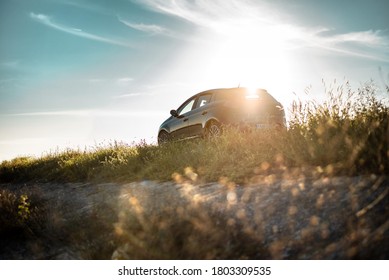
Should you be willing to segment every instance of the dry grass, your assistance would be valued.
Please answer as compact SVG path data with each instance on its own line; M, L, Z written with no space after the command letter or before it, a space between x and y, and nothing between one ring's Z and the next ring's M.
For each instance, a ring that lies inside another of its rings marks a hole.
M377 99L374 84L367 84L354 92L347 83L334 89L327 89L328 97L324 102L309 101L307 102L297 101L293 103L290 112L289 130L285 131L267 131L241 132L230 128L219 140L211 142L200 140L171 143L163 146L148 145L143 142L131 145L115 142L107 146L97 146L92 151L70 150L52 153L40 158L23 157L0 163L0 182L22 181L93 182L116 181L130 181L146 179L164 181L171 180L172 173L184 173L185 168L190 167L198 174L200 179L207 181L216 181L223 176L240 183L245 182L258 172L289 168L314 167L325 171L349 175L364 173L389 173L388 153L389 149L389 107L384 101Z
M196 140L171 143L159 146L142 143L130 145L115 142L107 146L99 146L87 151L69 150L49 154L40 158L20 157L0 164L0 182L16 184L39 182L55 182L59 183L80 182L98 183L107 182L127 182L147 180L164 181L174 181L178 184L184 184L188 181L196 185L208 182L217 182L229 189L235 188L237 184L244 185L283 182L290 180L330 180L339 176L344 177L375 174L374 179L389 173L389 107L385 100L378 99L374 84L368 83L354 92L347 83L338 87L334 85L326 90L328 97L325 101L297 101L291 105L289 127L286 131L255 131L243 133L235 129L228 129L220 138L213 141ZM97 244L89 246L95 250L85 254L84 258L106 258L116 246L117 257L134 258L201 258L387 258L387 251L379 247L388 245L388 204L387 181L379 179L370 186L362 189L355 185L342 185L335 189L330 187L316 188L293 188L285 192L281 183L271 188L278 197L273 207L259 209L255 215L258 219L244 222L244 213L237 210L232 214L242 218L238 222L211 212L202 211L200 206L191 200L178 213L175 207L162 208L158 216L142 217L131 204L120 218L120 236L115 236L116 212L108 207L110 215L96 207L94 219L71 220L66 224L52 228L58 218L54 213L59 208L42 202L39 193L32 188L28 191L1 189L0 195L1 227L0 233L2 237L16 236L43 239L50 235L54 243L64 231L71 237L61 242L76 244L93 241L95 232L103 237ZM306 225L296 233L296 220L301 220L302 213L306 213ZM274 217L282 217L290 222L283 224L271 224ZM258 190L264 196L273 196L267 187ZM333 226L332 221L342 220L341 225Z

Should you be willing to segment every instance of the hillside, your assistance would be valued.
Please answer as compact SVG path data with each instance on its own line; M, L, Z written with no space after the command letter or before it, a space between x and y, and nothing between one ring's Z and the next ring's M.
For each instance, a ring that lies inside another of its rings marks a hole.
M290 112L289 128L284 131L259 131L243 132L229 127L221 137L212 141L198 140L170 143L160 146L141 143L130 145L117 142L90 150L67 150L36 158L22 157L0 163L0 231L2 252L0 258L72 258L92 259L101 258L186 258L223 258L326 259L373 258L388 259L389 242L389 187L389 108L386 102L376 98L373 86L368 84L354 92L345 86L329 91L327 100L323 102L294 102Z

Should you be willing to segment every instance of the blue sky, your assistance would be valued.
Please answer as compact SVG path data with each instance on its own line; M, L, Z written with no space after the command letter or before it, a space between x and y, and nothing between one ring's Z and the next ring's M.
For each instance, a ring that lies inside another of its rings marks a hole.
M322 79L327 82L349 80L352 86L357 87L372 78L381 87L389 72L389 4L387 0L354 1L268 0L207 0L142 0L0 0L0 161L22 155L36 155L68 147L90 147L115 140L129 142L145 139L150 142L155 141L158 126L169 114L169 110L176 107L188 97L200 91L214 88L244 86L265 88L287 107L294 96L292 92L303 93L306 87L311 86L312 95L319 98L323 92Z

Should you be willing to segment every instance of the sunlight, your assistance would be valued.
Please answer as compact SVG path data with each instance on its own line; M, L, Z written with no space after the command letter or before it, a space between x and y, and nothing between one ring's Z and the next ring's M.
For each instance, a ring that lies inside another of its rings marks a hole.
M257 88L253 87L247 87L246 89L246 93L245 98L248 99L259 99L259 96L257 92Z
M285 106L289 104L293 98L293 79L292 64L295 68L293 52L295 38L298 37L297 31L289 26L280 24L272 24L255 19L257 18L245 19L240 19L219 21L208 30L203 30L194 36L195 40L184 49L176 54L168 70L157 77L161 81L180 81L187 84L187 88L178 91L176 87L172 87L169 91L171 95L174 91L172 102L179 97L188 97L195 92L216 88L223 88L240 87L265 89Z
M236 87L238 85L251 88L263 88L284 92L287 90L289 82L289 58L286 44L289 36L290 36L284 28L258 28L258 26L247 26L244 32L232 32L225 34L221 37L207 68L208 73L213 79L227 83L236 82Z

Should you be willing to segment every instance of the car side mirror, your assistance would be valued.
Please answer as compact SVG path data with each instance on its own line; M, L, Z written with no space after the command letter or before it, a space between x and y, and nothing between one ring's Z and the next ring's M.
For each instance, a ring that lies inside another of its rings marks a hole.
M177 111L175 110L171 110L170 113L173 117L178 117L179 116Z

